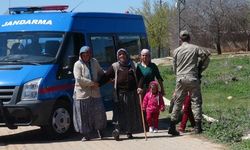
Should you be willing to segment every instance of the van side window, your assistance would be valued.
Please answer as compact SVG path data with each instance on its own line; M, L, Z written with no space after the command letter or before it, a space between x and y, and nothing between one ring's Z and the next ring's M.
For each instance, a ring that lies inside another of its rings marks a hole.
M8 52L10 51L6 43L6 40L3 35L0 35L0 57L3 56L5 56L10 53Z
M138 35L121 35L119 36L118 37L118 47L120 48L124 48L129 52L131 59L137 61L138 57L139 51L141 48L140 36Z
M74 61L76 61L78 60L79 52L80 48L84 45L84 38L83 34L79 33L74 33L69 35L65 43L65 45L63 45L63 48L60 55L61 60L60 63L60 68L58 74L58 79L71 78L73 77L73 73L71 72L74 70L68 70L70 69L69 66L70 63L69 56L74 56L78 59ZM73 61L72 63L74 63Z
M114 38L111 36L92 36L90 37L93 51L93 57L94 57L98 60L100 64L109 65L116 61L115 51L114 42Z

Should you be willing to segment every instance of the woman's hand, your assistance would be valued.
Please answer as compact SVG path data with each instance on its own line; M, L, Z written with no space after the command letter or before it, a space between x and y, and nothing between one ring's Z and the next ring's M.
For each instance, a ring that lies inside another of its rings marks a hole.
M143 94L143 89L139 88L137 90L138 95L139 94Z
M98 88L99 88L99 83L97 82L92 82L92 83L91 87L95 89Z
M161 93L164 97L165 93L164 88L163 90L162 88Z

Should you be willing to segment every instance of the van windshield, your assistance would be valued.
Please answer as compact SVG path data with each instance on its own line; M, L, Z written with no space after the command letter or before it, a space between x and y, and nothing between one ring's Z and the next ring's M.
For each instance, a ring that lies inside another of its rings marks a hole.
M1 64L5 63L12 64L35 64L46 63L51 62L56 59L63 40L65 36L65 33L61 32L10 32L8 33L0 33L0 62Z

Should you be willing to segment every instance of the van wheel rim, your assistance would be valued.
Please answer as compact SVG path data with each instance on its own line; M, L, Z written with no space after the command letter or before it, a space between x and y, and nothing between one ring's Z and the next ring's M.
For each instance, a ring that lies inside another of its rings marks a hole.
M63 133L67 132L70 127L70 115L68 111L66 109L62 108L58 108L58 110L57 108L53 114L52 119L52 125L54 130L58 133Z

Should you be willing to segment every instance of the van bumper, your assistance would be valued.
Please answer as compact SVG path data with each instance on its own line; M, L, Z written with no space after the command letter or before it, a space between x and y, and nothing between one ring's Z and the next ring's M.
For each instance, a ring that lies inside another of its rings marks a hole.
M35 125L40 126L47 125L49 121L51 111L52 111L55 101L53 100L47 100L43 101L37 100L33 100L29 101L21 101L14 105L4 105L0 100L0 126L6 126L13 129L17 127L18 126L22 126Z

